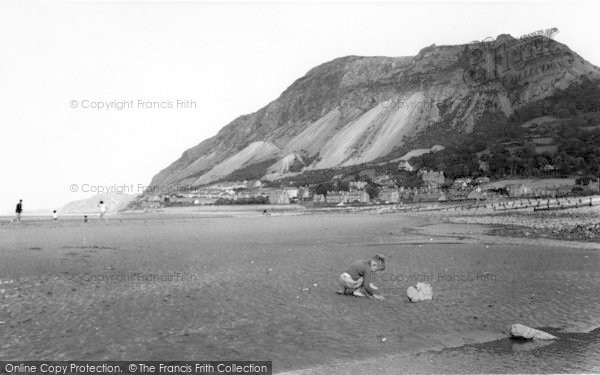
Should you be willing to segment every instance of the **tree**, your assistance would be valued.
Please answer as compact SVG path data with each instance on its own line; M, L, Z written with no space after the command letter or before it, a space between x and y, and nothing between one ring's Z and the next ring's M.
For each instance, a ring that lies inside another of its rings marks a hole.
M409 188L420 187L423 181L420 176L415 173L403 172L395 177L394 181L397 186L401 186Z
M338 182L337 183L337 189L340 191L348 191L350 190L349 186L349 182L345 181L340 181Z
M365 190L369 195L371 199L376 198L378 197L379 191L379 187L376 185L372 183L368 183L365 189Z
M329 191L327 184L321 183L316 186L315 191L316 194L321 194L325 196L326 196L328 191Z

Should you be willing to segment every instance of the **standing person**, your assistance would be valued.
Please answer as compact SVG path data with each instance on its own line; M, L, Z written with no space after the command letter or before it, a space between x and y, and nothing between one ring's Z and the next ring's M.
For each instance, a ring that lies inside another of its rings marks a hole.
M13 219L13 222L19 223L21 222L22 206L22 199L20 199L18 205L17 203L15 211L16 215L15 219Z
M105 215L107 210L106 206L103 201L100 201L100 202L98 206L100 213L100 218L106 220L104 221L108 221L108 220Z
M53 210L53 220L56 221L57 221L58 217L57 211L55 210Z

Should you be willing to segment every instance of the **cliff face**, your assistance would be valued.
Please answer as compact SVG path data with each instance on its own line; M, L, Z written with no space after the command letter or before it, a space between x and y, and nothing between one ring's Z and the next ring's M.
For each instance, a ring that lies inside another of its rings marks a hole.
M224 179L239 170L249 171L253 178L277 179L304 170L332 168L360 164L375 160L384 160L413 137L443 124L458 133L470 133L488 113L508 117L517 109L550 96L558 89L565 89L583 81L600 79L600 70L563 45L542 36L518 40L503 34L494 42L452 46L429 46L413 57L368 57L350 56L336 59L314 68L284 91L280 97L255 113L238 117L216 135L185 151L181 157L154 177L151 185L163 185L177 183L197 186Z

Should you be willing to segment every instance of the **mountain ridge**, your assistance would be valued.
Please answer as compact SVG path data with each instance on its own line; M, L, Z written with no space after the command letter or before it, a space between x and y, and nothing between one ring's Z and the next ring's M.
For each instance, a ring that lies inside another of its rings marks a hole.
M425 133L436 132L438 128L447 127L458 134L470 134L487 115L509 118L517 109L550 96L558 90L579 84L583 79L600 79L600 70L563 45L549 38L534 37L517 40L503 33L497 40L485 43L424 47L413 57L345 56L318 65L296 80L277 98L255 112L237 117L214 136L185 151L180 158L154 176L150 185L181 184L199 186L225 179L237 171L254 171L248 177L274 180L288 176L288 171L279 167L287 163L282 160L296 154L303 160L300 170L289 173L345 167L383 160ZM478 55L490 55L494 58L493 71L477 60ZM513 51L520 51L519 59L508 60ZM486 83L490 72L495 76Z

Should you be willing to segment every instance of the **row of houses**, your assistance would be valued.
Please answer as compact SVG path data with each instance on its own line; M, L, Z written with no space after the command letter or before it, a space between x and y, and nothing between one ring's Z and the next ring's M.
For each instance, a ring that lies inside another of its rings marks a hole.
M441 189L437 188L399 188L397 189L387 189L379 191L379 200L388 203L399 203L409 201L440 201L448 199L446 195Z
M514 197L553 197L569 195L573 191L573 186L566 185L556 186L533 187L522 184L513 184L505 186L505 188L509 196Z
M370 195L366 191L358 190L353 191L332 191L327 193L327 195L321 194L315 194L313 197L313 202L316 203L348 203L370 203Z
M372 198L366 190L369 183L365 181L348 181L349 191L330 191L325 194L314 194L308 186L298 187L291 186L278 188L264 187L259 180L220 183L190 191L169 195L148 195L144 197L144 202L147 207L154 207L166 204L193 205L201 205L214 204L221 199L232 203L257 198L272 204L284 205L297 202L304 202L344 204L356 202L361 203L369 203ZM530 196L545 197L552 197L571 194L574 186L533 187L522 184L507 185L501 189L489 189L485 187L491 180L487 177L469 178L471 177L459 178L449 182L442 171L422 169L417 172L422 182L421 187L397 187L395 178L385 175L376 176L372 179L379 187L379 192L377 200L390 203L398 203L412 201L438 201L450 199L486 199L501 194L507 194L516 197L526 197ZM580 190L600 189L600 182L596 179L590 182L586 180L582 182Z
M183 193L158 195L149 195L145 196L142 202L142 206L148 208L155 208L164 205L204 205L215 204L218 200L234 202L258 198L267 198L269 203L274 204L288 204L299 199L310 199L311 195L308 188L288 187L276 189L272 188L257 187L248 189L238 185L232 184L218 184L196 190Z
M474 186L477 186L489 183L490 181L489 177L482 177L472 178L467 177L463 178L459 178L454 180L452 186L452 188L457 189L468 189Z

